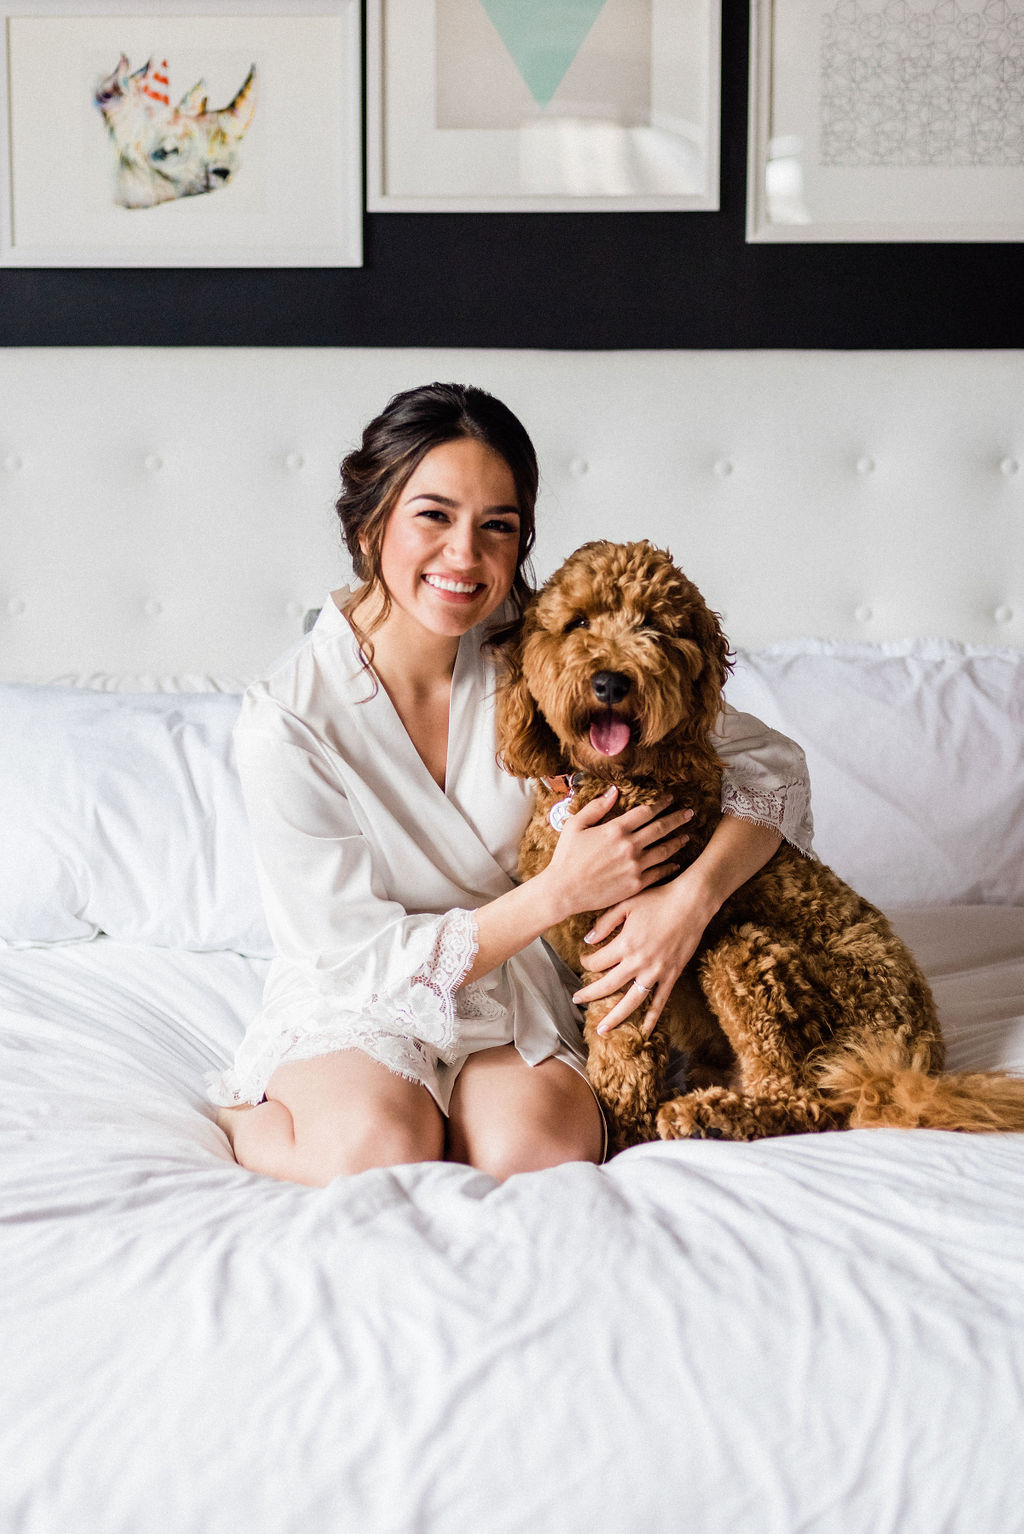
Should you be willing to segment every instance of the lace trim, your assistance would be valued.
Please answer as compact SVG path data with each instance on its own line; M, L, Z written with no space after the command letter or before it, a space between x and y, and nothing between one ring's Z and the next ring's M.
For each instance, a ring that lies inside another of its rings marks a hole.
M278 1066L348 1049L358 1049L398 1075L421 1084L433 1078L437 1062L431 1051L419 1041L404 1035L387 1033L370 1025L357 1022L344 1022L333 1027L309 1032L297 1028L286 1032L261 1054L258 1061L242 1076L231 1070L206 1076L208 1095L218 1106L237 1106L243 1103L258 1104L263 1098L267 1084Z
M433 1076L437 1060L432 1052L418 1040L405 1035L383 1033L369 1025L351 1024L332 1032L318 1032L301 1037L289 1047L282 1060L290 1063L345 1049L358 1049L389 1069L393 1073L422 1084L425 1075Z
M504 1009L493 1002L479 981L462 986L463 979L471 968L478 952L477 918L472 910L458 909L447 912L438 925L433 948L427 959L411 977L410 988L423 988L435 999L440 1023L439 1033L428 1040L443 1061L450 1065L460 1052L457 1022L459 1018L493 1019L503 1015ZM423 1033L423 1019L414 1003L399 1004L392 1010L395 1023L414 1036ZM376 994L371 997L371 1005L379 1004L380 999Z
M424 1062L431 1072L439 1059L450 1065L462 1052L458 1023L460 1019L493 1021L504 1017L506 1009L492 999L482 981L461 985L478 953L476 916L472 910L454 909L439 920L430 954L409 979L410 998L407 1002L374 991L361 1006L364 1016L322 1022L321 1028L285 1030L242 1076L231 1070L206 1077L210 1098L224 1106L261 1100L272 1071L286 1058L297 1061L344 1048L359 1048L398 1074L422 1082Z
M723 812L779 832L788 842L805 855L811 855L794 835L806 807L806 785L799 781L784 784L771 788L754 788L724 780L722 787L721 804Z

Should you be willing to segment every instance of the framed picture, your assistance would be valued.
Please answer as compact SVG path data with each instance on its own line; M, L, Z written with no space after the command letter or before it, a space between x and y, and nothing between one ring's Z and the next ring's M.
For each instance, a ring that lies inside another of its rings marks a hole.
M129 0L33 0L14 9L10 0L0 6L0 267L359 266L362 260L360 7L352 0Z
M1024 238L1024 0L752 0L747 239L761 242L898 241L1019 241Z
M713 210L719 208L720 7L716 0L367 0L368 206L371 211L557 211Z

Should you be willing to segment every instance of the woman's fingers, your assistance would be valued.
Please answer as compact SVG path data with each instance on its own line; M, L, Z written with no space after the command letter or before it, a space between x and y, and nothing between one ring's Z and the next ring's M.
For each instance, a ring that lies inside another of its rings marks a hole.
M614 804L618 796L618 788L613 784L601 795L585 804L570 818L578 827L585 827L597 824L607 814Z
M655 987L648 988L635 980L626 990L617 1004L602 1020L597 1030L600 1035L608 1034L642 1007L649 1008L648 1015L644 1022L643 1031L645 1038L653 1028L662 1007L656 1002Z
M646 822L636 834L636 839L640 844L648 847L660 845L671 834L693 819L693 809L682 809L669 814L658 814Z

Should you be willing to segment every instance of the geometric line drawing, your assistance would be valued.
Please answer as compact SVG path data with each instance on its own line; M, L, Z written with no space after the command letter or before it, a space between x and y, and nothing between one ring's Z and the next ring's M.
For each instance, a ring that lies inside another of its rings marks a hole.
M984 166L1024 166L1024 0L978 0L973 6L956 0L834 0L823 16L820 117L820 164L833 167Z

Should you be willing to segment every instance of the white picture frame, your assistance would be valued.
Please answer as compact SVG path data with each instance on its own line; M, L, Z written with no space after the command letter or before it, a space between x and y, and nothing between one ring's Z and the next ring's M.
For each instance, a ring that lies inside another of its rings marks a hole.
M0 3L0 267L354 267L362 265L361 15L357 0L192 0L37 0L15 7Z
M716 0L595 0L588 6L575 0L566 12L593 12L591 28L569 38L563 52L537 47L525 31L558 17L559 0L539 6L516 5L515 0L367 0L367 205L370 212L506 212L711 211L719 209L720 7Z
M996 102L988 75L1006 36L1018 53L1024 42L1024 0L1011 0L995 9L984 0L912 0L897 6L886 0L751 0L747 242L1015 242L1024 239L1024 147L1019 134L1024 101L1024 70L1004 88L1010 95Z

